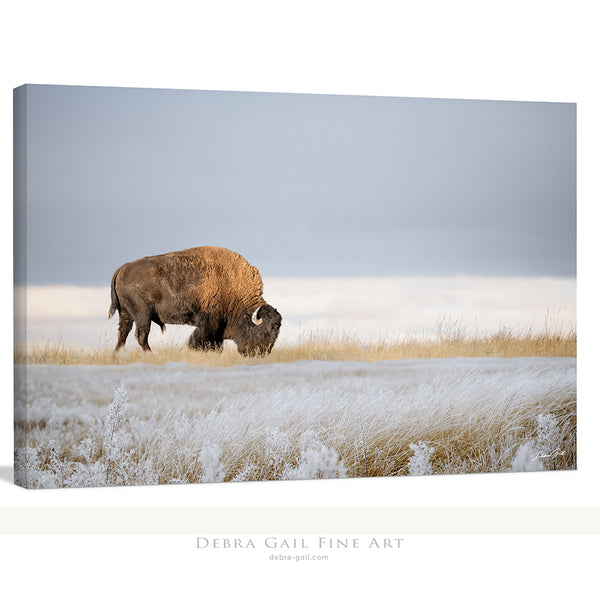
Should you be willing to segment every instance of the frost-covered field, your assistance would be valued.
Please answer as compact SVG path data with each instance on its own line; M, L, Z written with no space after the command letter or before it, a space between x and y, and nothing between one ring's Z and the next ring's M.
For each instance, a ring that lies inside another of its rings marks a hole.
M108 366L16 366L16 478L19 483L32 487L89 486L224 481L405 475L575 468L576 412L576 363L574 358L462 358L390 361L373 363L312 361L219 368L199 368L184 364Z

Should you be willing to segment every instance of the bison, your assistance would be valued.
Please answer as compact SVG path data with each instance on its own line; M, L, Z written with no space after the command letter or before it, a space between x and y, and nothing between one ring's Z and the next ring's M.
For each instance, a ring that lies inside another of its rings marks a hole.
M268 354L276 341L282 320L279 312L262 298L263 286L259 271L239 254L224 248L206 246L147 257L121 265L112 276L109 318L119 310L118 339L115 352L123 346L134 322L136 326L136 339L143 350L149 351L148 338L151 322L158 324L163 332L167 323L195 326L187 345L193 349L222 350L224 338L233 340L241 354L247 356Z

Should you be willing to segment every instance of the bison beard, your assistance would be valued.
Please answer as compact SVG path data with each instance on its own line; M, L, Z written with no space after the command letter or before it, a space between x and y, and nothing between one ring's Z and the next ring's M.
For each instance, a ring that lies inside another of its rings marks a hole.
M151 323L156 322L164 332L165 324L184 324L196 326L187 343L190 348L202 350L221 350L225 339L232 339L236 344L240 353L247 356L268 354L276 341L281 323L281 315L262 298L263 285L259 271L238 254L224 248L212 247L200 247L140 259L123 265L116 270L112 278L109 317L119 310L118 339L115 352L124 345L135 322L136 338L142 349L149 351L148 337Z

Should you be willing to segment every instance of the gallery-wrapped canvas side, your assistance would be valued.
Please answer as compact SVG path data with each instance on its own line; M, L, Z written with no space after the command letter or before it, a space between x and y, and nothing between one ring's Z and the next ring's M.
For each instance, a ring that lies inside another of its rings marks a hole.
M16 88L13 92L13 214L14 239L13 243L14 269L14 327L15 343L20 332L26 333L27 310L26 293L27 275L27 85ZM14 393L14 417L15 429L19 419L27 420L27 402L17 403L17 394L26 392L27 387L26 382L27 370L15 368ZM27 472L24 477L15 478L15 483L27 487Z

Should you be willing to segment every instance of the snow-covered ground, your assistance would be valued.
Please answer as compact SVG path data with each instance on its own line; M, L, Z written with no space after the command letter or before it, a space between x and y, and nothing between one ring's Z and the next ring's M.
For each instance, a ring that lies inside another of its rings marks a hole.
M362 476L575 468L576 359L572 358L460 358L392 361L374 363L313 361L202 369L184 364L109 366L16 366L16 416L17 478L31 487L40 487Z
M468 334L494 333L502 326L517 332L540 331L547 327L559 331L574 331L576 320L576 281L568 278L527 278L465 277L334 278L265 278L264 283L264 297L284 315L279 342L294 343L300 336L317 332L324 334L336 333L369 340L385 337L393 339L408 335L435 336L441 326ZM27 336L29 341L60 341L64 343L112 345L116 342L117 318L107 321L110 294L108 287L91 288L72 286L32 286L27 289ZM191 327L168 325L164 335L156 325L151 328L150 341L152 346L173 342L184 343L191 333ZM17 327L17 339L25 339L25 329ZM17 291L17 298L22 298L22 288ZM17 301L16 310L26 303ZM136 345L132 336L128 343Z

